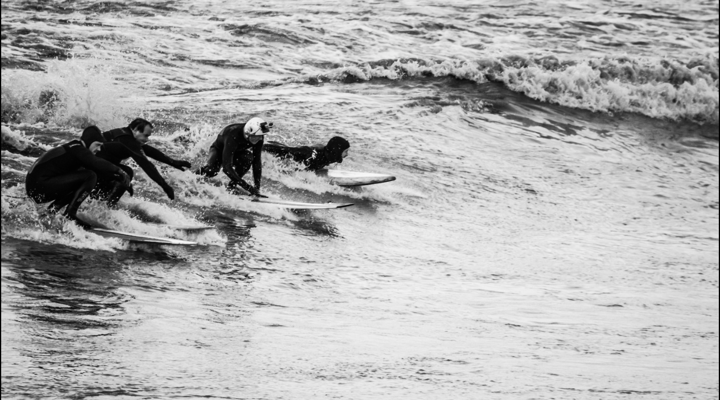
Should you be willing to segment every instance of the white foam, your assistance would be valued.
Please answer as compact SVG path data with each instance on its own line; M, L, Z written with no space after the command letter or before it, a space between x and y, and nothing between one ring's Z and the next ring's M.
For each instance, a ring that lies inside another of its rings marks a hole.
M12 112L16 115L15 119L27 123L48 122L61 126L70 126L78 128L93 124L106 128L126 125L128 120L138 112L132 94L132 88L119 85L109 67L94 59L81 59L71 58L63 61L53 60L47 61L47 71L4 70L2 76L3 113Z
M493 57L476 61L460 60L397 60L391 63L367 64L337 69L326 74L327 78L333 80L343 80L348 76L367 81L379 78L395 80L428 76L441 77L452 77L480 83L488 82L488 77L501 80L509 88L540 101L593 111L612 112L629 112L643 114L654 118L685 119L700 123L719 123L719 109L717 77L717 56L708 54L685 64L675 60L634 58L630 57L591 59L576 62L571 60L559 61L556 57L535 59L528 57Z
M2 125L1 129L2 135L2 141L9 144L13 146L19 150L24 150L30 147L36 147L40 148L44 150L48 150L52 147L41 143L36 142L31 138L27 137L23 131L19 130L14 130L8 127L9 126Z

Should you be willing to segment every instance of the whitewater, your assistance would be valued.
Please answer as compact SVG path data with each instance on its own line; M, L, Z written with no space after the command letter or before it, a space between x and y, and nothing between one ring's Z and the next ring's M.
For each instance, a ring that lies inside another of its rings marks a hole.
M2 1L2 398L421 399L718 399L718 206L718 0L482 1L452 0L254 1ZM119 230L199 242L197 246L141 245L89 233L31 201L25 194L24 176L39 154L79 136L85 127L118 128L141 116L156 125L151 145L201 168L219 130L257 115L276 124L268 139L299 146L323 143L337 135L351 143L350 158L332 168L391 174L397 181L361 188L343 188L285 161L263 154L263 193L292 201L355 203L341 210L292 211L255 203L226 191L224 173L210 179L155 163L176 193L173 201L135 165L135 195L124 197L116 209L91 199L80 207L80 215ZM213 224L207 232L181 232L157 224Z

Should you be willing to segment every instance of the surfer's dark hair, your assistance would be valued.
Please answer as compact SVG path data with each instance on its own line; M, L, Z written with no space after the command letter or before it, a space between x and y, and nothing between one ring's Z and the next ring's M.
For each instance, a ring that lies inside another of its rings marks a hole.
M145 130L145 127L149 125L152 128L154 128L153 124L146 120L141 118L137 118L131 122L128 127L131 131L135 130L136 129L140 130L141 132Z

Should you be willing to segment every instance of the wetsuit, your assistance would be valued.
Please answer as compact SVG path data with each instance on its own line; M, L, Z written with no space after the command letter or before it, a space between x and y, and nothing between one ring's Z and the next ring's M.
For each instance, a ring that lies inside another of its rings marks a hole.
M159 150L147 144L143 144L135 138L132 132L129 128L117 128L103 133L106 142L116 142L124 144L127 148L136 153L156 160L164 163L178 169L183 170L190 167L190 163L186 161L178 160L169 157ZM116 155L108 161L118 164L129 157L119 158L122 156Z
M278 157L283 158L291 159L304 165L307 170L316 171L326 168L329 164L336 163L342 163L343 159L342 153L350 147L349 142L341 137L333 137L326 146L312 146L292 147L276 142L270 142L264 146L264 151L268 152Z
M76 221L83 227L88 227L84 222L78 220L76 215L79 207L96 184L98 174L113 176L122 181L123 175L120 168L107 161L97 157L79 140L74 140L48 151L38 158L28 172L25 183L27 195L33 199L38 204L52 201L51 207L52 211L59 211L62 207L67 206L64 215Z
M230 183L226 186L231 190L235 190L238 186L254 195L259 195L262 175L262 161L261 156L264 140L263 138L254 145L247 140L243 133L245 124L233 124L224 128L211 146L207 163L197 173L210 177L216 176L220 169L230 178ZM242 178L252 166L253 171L254 187L247 183Z
M132 158L143 170L148 176L162 188L171 200L174 199L174 190L166 182L152 163L146 157L131 150L126 146L119 142L105 142L96 156L108 161L112 163L125 171L132 181L135 172L128 166L120 163L127 158ZM116 204L122 195L127 191L133 194L131 184L124 185L111 175L99 174L97 183L91 194L94 198L100 198L108 201L110 205ZM85 129L82 134L81 139L87 146L96 141L104 142L105 138L97 127L92 126Z

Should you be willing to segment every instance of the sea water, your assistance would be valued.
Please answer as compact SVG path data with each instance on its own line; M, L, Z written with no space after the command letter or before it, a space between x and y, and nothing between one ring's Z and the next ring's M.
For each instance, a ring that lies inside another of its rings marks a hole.
M425 399L717 399L718 390L718 0L602 1L367 1L150 1L142 2L2 1L2 398ZM355 203L341 210L295 212L253 203L225 191L226 175L208 179L156 163L177 194L173 202L136 166L135 194L113 209L91 199L80 208L81 215L119 230L197 241L199 246L153 246L100 237L48 213L25 196L24 176L36 158L48 149L77 137L84 127L118 128L141 116L156 126L151 143L169 155L202 167L210 144L223 127L257 115L276 124L267 138L293 145L321 144L337 134L351 141L350 157L333 168L395 175L395 182L357 189L341 188L285 162L263 154L263 192L294 201ZM217 228L203 232L178 232L149 222L211 224Z

